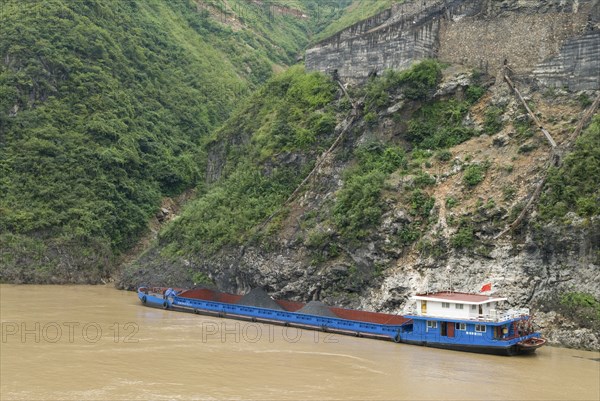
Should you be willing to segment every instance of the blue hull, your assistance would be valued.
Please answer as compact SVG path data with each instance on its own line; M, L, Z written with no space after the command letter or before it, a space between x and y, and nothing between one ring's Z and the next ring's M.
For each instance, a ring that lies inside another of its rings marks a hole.
M501 355L514 355L531 352L535 349L523 349L518 343L540 335L535 332L529 335L508 340L493 340L487 341L480 338L447 338L431 333L423 333L413 330L413 325L420 322L413 316L409 316L410 320L400 325L391 325L312 315L295 312L284 311L182 297L163 298L138 291L138 296L145 306L233 319L280 325L354 336L380 339L409 344L453 350Z
M162 298L155 296L146 294L142 292L138 291L138 296L142 303L146 306L165 309L172 309L173 303L167 299Z

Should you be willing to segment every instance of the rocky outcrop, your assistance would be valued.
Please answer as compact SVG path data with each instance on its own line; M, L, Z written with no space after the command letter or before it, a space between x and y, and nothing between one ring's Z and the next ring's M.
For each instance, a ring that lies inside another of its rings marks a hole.
M598 0L568 2L560 1L507 0L503 1L459 0L434 1L413 1L404 3L369 19L362 21L307 50L306 65L309 70L336 72L344 81L359 82L374 74L379 74L386 69L403 69L424 58L438 58L443 61L477 67L492 75L498 73L507 59L516 73L530 74L534 69L542 84L569 88L573 90L594 90L600 87L598 68L600 64L600 26L598 22Z
M399 261L396 268L388 270L385 278L379 287L372 288L368 296L361 299L361 307L376 310L394 310L395 305L402 305L401 313L410 312L411 304L405 301L414 291L421 292L451 288L457 291L471 292L487 282L493 283L493 293L506 297L511 307L533 306L537 316L536 323L553 345L600 350L600 333L590 329L578 327L566 317L552 313L538 313L541 300L554 294L575 289L600 297L600 261L598 257L600 234L600 219L596 218L591 224L575 218L570 226L547 225L536 228L529 226L522 243L504 241L497 243L486 256L452 252L443 260L418 256L415 260Z
M543 333L544 337L548 340L548 345L561 346L571 348L579 348L589 350L600 350L600 334L588 328L582 328L572 322L567 318L555 312L537 313L535 317L536 324Z

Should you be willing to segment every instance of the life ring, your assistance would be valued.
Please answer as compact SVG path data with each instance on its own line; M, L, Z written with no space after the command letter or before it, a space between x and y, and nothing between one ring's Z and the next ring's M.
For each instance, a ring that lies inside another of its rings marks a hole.
M195 314L199 314L199 313L198 309L193 309L193 313Z
M394 336L393 341L396 343L400 343L401 341L401 337L399 332Z
M164 301L162 307L163 305L163 309L169 309L169 303L166 301Z
M141 300L143 304L146 304L147 302L147 297L148 296L144 295Z

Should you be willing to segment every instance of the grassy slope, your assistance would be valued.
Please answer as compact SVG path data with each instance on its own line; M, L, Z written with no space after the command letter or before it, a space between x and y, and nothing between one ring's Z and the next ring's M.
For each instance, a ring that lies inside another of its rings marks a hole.
M581 134L576 143L572 152L567 155L560 169L551 169L538 209L544 220L559 219L564 219L569 212L573 212L582 217L600 216L600 188L597 183L600 175L600 115L596 115L589 127Z
M261 6L243 1L231 1L243 26L233 26L213 13L189 0L123 2L115 0L81 1L52 0L46 2L9 0L2 3L0 54L0 229L0 280L95 280L108 273L114 253L128 248L145 229L147 220L155 212L162 196L175 194L198 183L203 173L205 138L226 119L239 100L271 75L273 63L289 65L308 42L310 33L324 22L278 13L269 13L269 4ZM307 9L315 6L316 1L306 0L295 5ZM216 7L220 1L210 0Z
M222 247L244 243L255 231L260 223L279 208L312 167L317 154L327 148L333 138L335 123L345 116L344 102L333 102L336 88L331 80L318 73L307 74L297 66L272 79L248 100L214 137L215 143L226 143L224 178L199 196L194 202L188 204L182 216L167 227L161 234L160 239L170 255L214 254ZM345 174L346 182L333 206L332 226L345 240L352 241L366 236L377 226L384 209L380 200L385 178L406 163L403 150L394 145L369 144L353 152L358 166ZM366 95L366 108L377 108L375 104L387 98L387 93L400 87L417 98L428 98L439 79L440 65L432 61L427 61L404 73L389 73L362 90Z
M182 216L171 224L161 234L162 243L167 244L171 254L182 254L198 252L212 253L224 246L242 243L252 232L255 227L278 209L308 172L316 155L330 143L336 123L332 104L336 90L335 84L328 78L318 73L306 74L301 67L294 67L271 80L251 97L215 136L215 142L224 141L229 143L224 168L224 177L197 199L187 206ZM308 163L280 163L282 159L301 159L307 155Z
M314 41L322 40L362 20L366 19L379 13L395 4L404 1L402 0L353 0L351 4L346 8L344 10L342 15L330 24L313 38Z

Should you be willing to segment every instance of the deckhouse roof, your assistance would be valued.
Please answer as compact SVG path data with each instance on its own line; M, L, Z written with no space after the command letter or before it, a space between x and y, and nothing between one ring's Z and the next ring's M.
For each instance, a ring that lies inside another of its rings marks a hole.
M417 294L411 298L417 300L422 300L438 302L443 302L467 304L487 304L485 303L504 301L508 298L494 297L488 296L486 295L456 292L438 292L436 293Z

